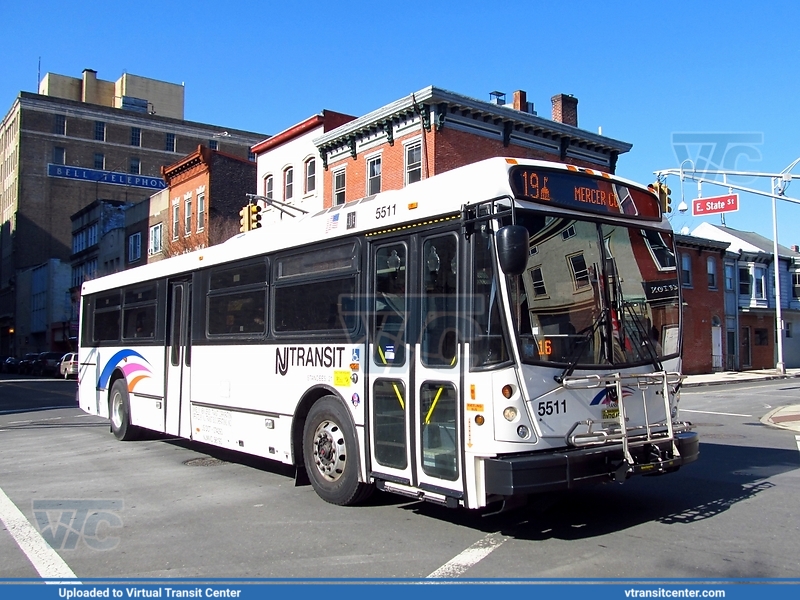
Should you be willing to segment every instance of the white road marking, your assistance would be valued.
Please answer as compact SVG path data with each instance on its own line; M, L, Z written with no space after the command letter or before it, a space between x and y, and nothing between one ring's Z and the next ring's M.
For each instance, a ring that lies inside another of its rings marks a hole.
M747 417L752 418L752 415L735 413L718 412L710 411L705 411L685 409L681 408L679 412L685 412L703 414L710 414L715 415L730 416Z
M799 452L800 450L800 435L797 435L795 436L798 449Z
M458 577L487 556L505 542L508 538L499 534L488 534L487 536L473 544L458 555L436 570L427 576L427 578L453 578Z
M0 519L17 544L42 578L49 579L70 579L71 584L80 582L74 581L78 578L62 558L52 549L11 500L7 496L0 488ZM64 583L61 581L49 581L46 583Z

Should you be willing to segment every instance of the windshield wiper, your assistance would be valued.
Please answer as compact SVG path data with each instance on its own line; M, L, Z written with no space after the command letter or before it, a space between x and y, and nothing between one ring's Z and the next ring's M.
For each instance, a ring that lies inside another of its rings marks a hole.
M634 312L630 303L626 302L623 305L625 310L630 316L640 338L641 342L641 346L645 347L653 365L657 371L664 371L663 367L653 343L650 331L646 329L639 316Z
M562 384L565 378L571 375L574 371L579 361L583 355L585 347L594 336L596 331L605 320L608 309L604 308L590 326L576 333L576 336L584 336L576 345L567 365L560 375L553 376L557 383Z

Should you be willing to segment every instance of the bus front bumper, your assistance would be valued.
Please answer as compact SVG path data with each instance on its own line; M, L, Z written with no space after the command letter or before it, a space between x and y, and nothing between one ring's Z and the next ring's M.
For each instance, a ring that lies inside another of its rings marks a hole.
M683 465L696 461L699 455L699 438L696 432L688 431L675 434L675 444L680 456L671 456L671 442L652 444L659 448L657 453L652 446L646 445L629 448L635 463L629 466L625 460L621 445L594 447L547 452L519 454L485 459L486 495L515 496L560 491L616 479L620 480L636 474L653 475L673 472Z

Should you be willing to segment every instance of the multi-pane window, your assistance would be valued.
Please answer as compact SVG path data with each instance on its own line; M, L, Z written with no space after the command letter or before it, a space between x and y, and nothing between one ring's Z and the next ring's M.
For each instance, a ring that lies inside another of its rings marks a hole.
M255 162L256 158L256 156L254 152L250 151L248 153L248 160L252 162Z
M583 253L577 254L569 257L570 265L571 266L576 290L590 285L590 280L587 265Z
M95 140L102 141L106 141L106 123L101 121L95 121L95 130L94 134Z
M210 139L208 143L211 150L218 150L218 141L213 139Z
M176 138L174 133L165 133L165 150L169 152L176 152Z
M681 253L681 282L683 286L688 287L692 287L691 259L690 255L686 253Z
M315 170L316 162L313 158L306 161L304 166L305 168L305 193L312 193L315 189Z
M381 190L381 156L375 156L367 160L367 195L373 195L379 193Z
M571 225L562 231L562 238L565 240L569 239L575 236L576 235L576 231L574 225Z
M268 199L272 200L274 191L274 179L272 175L268 175L264 180L264 196Z
M55 114L53 122L53 133L59 135L66 135L66 119L65 115Z
M141 170L140 159L136 157L131 157L129 165L129 174L140 174Z
M716 259L713 257L707 257L707 264L708 286L711 289L716 289L717 285L716 266Z
M547 294L544 281L542 272L541 267L536 267L529 270L529 273L531 278L534 294L535 297L546 296Z
M100 170L105 170L105 159L103 153L94 153L94 168Z
M53 163L62 165L66 164L65 151L64 147L54 147L53 152Z
M191 226L192 204L191 194L187 194L185 198L184 205L184 219L185 223L184 232L187 236L191 234Z
M421 180L421 142L417 141L406 146L405 151L405 184L407 185Z
M795 298L800 298L800 273L792 273L792 296Z
M745 267L739 269L739 294L745 296L751 296L751 277L749 269Z
M332 176L333 182L333 205L340 205L345 203L345 189L346 181L344 168L334 172Z
M178 200L176 200L172 207L172 239L176 241L179 237L179 208Z
M141 233L137 232L129 236L128 258L128 262L135 262L141 258Z
M162 233L163 227L161 222L149 228L149 234L148 255L159 254L162 250Z
M200 192L197 196L197 228L198 232L204 230L205 224L205 196L204 192Z
M141 129L137 127L131 127L131 139L130 144L133 146L141 146Z
M293 168L289 167L284 172L284 200L286 201L290 200L293 196Z

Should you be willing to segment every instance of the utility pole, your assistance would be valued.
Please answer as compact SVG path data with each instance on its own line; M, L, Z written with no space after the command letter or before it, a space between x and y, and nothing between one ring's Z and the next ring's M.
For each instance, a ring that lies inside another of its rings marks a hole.
M783 341L785 326L782 317L782 304L780 280L780 266L778 250L777 211L777 199L800 205L800 199L792 198L785 195L785 191L790 182L795 179L800 179L800 175L791 175L791 171L800 161L799 157L779 173L768 173L725 170L712 170L708 169L687 171L683 170L683 164L692 161L688 159L684 161L679 169L667 169L654 172L660 179L670 175L676 175L680 177L681 182L687 178L700 184L705 183L721 186L771 198L772 202L773 236L773 260L775 283L776 339L777 354L776 371L785 375L785 365L783 353ZM730 176L756 178L769 178L771 183L770 192L765 192L730 183L726 180ZM689 209L686 203L682 201L678 208L681 213ZM722 183L715 178L720 175L724 176Z

